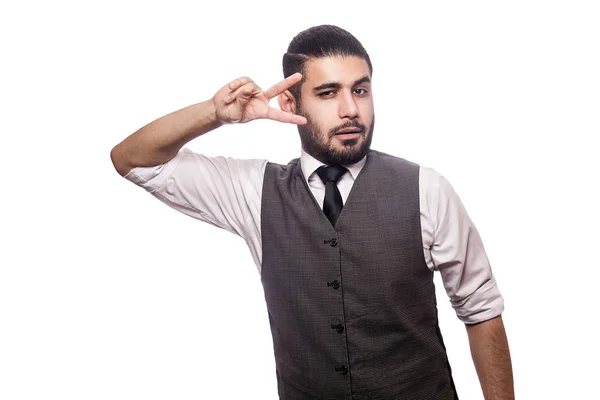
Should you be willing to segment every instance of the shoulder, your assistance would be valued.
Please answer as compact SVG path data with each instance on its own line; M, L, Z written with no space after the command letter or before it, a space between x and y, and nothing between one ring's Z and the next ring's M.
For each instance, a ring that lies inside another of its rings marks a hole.
M415 161L376 150L369 150L368 157L382 164L386 168L394 168L401 171L410 171L414 174L418 174L419 182L422 193L433 194L438 194L441 192L450 193L454 192L452 186L446 177L436 168L426 165L421 164Z
M265 173L266 175L270 175L274 177L280 177L289 175L295 172L300 166L300 158L291 159L287 164L283 164L270 161L267 161L265 165L266 172Z
M367 156L367 164L369 164L372 171L379 176L386 176L390 179L395 180L400 179L404 182L411 182L416 185L419 181L420 169L421 166L418 163L408 159L393 155L380 151L374 150L370 150Z
M419 179L421 184L431 189L439 189L442 183L445 178L438 170L430 166L420 165L419 168Z
M397 156L393 155L381 151L370 149L367 155L368 159L374 160L382 163L385 165L393 167L408 167L413 169L417 169L421 166L419 164L411 160Z

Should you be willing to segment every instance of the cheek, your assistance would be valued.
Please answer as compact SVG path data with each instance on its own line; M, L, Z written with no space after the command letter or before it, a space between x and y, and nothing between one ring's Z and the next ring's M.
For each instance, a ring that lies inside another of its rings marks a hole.
M327 132L336 125L335 113L332 117L331 111L324 107L307 111L309 118L315 128L320 132Z
M337 114L334 108L331 103L323 102L317 106L313 107L309 110L307 110L310 114L313 120L318 121L322 124L322 123L335 117Z
M366 119L372 119L374 111L374 105L371 99L365 99L365 101L360 103L359 105L361 113Z

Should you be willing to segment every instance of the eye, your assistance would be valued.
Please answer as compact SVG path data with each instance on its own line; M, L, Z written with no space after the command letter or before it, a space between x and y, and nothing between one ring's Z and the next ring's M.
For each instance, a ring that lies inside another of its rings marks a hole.
M321 92L317 95L320 97L328 97L336 93L334 92L336 91L331 90L329 91Z
M368 93L368 91L366 89L362 88L358 88L354 90L355 93L359 95L363 95Z

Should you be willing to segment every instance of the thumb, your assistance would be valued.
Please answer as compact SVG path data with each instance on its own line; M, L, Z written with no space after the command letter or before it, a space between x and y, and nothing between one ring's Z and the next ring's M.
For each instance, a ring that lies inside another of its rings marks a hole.
M238 94L236 98L239 105L243 107L248 104L249 101L257 94L261 92L261 89L257 85L251 82L244 85L238 89Z

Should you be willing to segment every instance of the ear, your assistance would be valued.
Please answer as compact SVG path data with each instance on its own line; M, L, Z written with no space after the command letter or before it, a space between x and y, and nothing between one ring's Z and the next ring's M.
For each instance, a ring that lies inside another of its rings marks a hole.
M280 109L286 112L295 114L296 112L296 101L294 97L289 90L285 90L284 92L278 95L278 102Z

